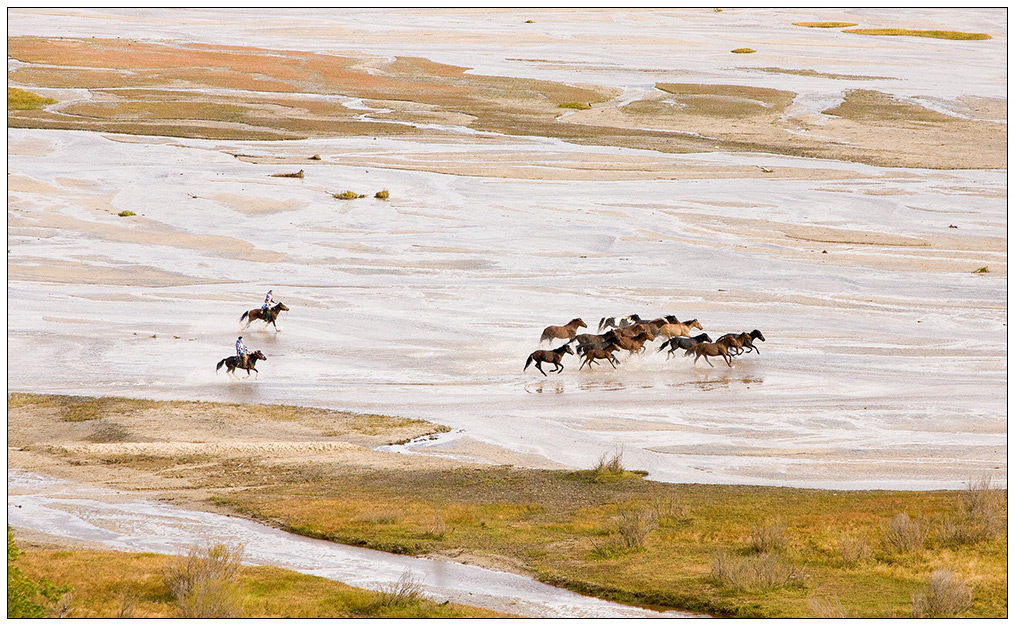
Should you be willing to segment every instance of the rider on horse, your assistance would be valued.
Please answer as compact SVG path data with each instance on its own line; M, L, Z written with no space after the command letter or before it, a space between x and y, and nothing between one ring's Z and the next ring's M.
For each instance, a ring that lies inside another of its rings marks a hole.
M270 306L277 304L274 300L272 290L269 290L266 295L264 303L261 308L261 313L262 317L266 322L270 322L270 314L268 310Z
M236 349L237 357L241 367L245 369L247 366L247 354L249 354L249 351L242 341L242 336L239 336L236 342Z

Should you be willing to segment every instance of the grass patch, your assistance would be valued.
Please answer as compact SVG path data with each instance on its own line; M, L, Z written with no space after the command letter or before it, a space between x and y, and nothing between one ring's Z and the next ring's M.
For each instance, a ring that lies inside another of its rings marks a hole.
M888 29L848 29L841 31L847 33L877 36L907 36L954 40L988 40L992 38L990 35L981 33L968 33L956 31L930 30Z
M592 107L590 103L576 102L566 102L564 103L558 104L558 108L573 109L582 110L591 109Z
M344 200L352 200L365 197L365 194L358 194L350 190L340 193L336 193L332 194L333 198Z
M792 25L810 28L845 28L859 25L857 23L849 22L843 22L827 21L825 22L794 22Z
M123 210L116 214L120 217L126 217L135 216L136 214L135 212L128 210Z
M304 170L302 169L297 172L291 173L278 173L270 175L273 177L287 178L291 178L304 179Z
M712 580L719 586L735 590L766 590L793 586L802 587L804 583L804 573L802 569L788 564L783 557L775 553L763 553L747 557L741 557L728 552L720 552L712 560Z
M989 273L989 269L988 266L982 266L974 271L973 273L980 274L984 274Z
M756 50L749 48L744 47L746 48L739 48L731 50L732 53L739 54L747 54L754 53L757 51Z
M68 616L75 618L172 618L180 616L180 609L165 576L167 569L178 569L185 558L144 553L82 550L48 550L28 549L21 562L32 576L45 576L73 586L73 596ZM383 593L354 588L338 582L272 567L238 566L232 576L232 590L242 618L430 618L507 617L497 612L455 604L441 604L425 599L406 605L395 606L383 600Z
M389 199L389 191L387 189L376 192L374 196L376 199L380 199L385 200Z
M8 110L39 110L48 105L59 102L53 98L43 97L31 92L16 88L8 87Z

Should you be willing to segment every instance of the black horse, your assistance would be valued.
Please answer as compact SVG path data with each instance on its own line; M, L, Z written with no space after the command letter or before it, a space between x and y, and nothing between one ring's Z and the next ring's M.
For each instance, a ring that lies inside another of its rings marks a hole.
M659 351L669 348L667 355L667 361L677 349L683 349L685 350L694 345L705 342L711 342L712 340L706 332L693 337L675 337L663 343L658 350Z
M244 312L241 316L240 321L248 320L243 329L249 327L250 323L256 320L263 320L266 324L265 329L268 323L273 324L277 333L279 330L275 322L280 312L289 310L290 309L280 302L274 306L269 308L263 312L261 309L252 309Z
M545 376L547 376L546 372L541 369L541 362L547 362L552 364L556 367L550 371L559 372L564 369L561 361L564 354L574 354L569 342L553 350L537 350L530 354L523 368L523 371L534 362L537 369Z
M252 369L255 373L256 380L258 371L255 366L257 360L267 360L267 357L259 350L256 351L247 355L247 361L245 365L241 364L240 356L231 356L219 361L216 367L216 374L223 365L226 365L228 375L235 377L234 371L237 369L246 369L248 378Z

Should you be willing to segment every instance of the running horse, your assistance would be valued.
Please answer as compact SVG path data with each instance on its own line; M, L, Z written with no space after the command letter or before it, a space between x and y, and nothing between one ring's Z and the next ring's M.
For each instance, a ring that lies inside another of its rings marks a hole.
M247 354L247 362L246 366L242 365L239 356L231 356L219 361L216 367L216 374L223 365L227 366L227 374L233 377L237 377L234 372L237 369L246 369L248 378L252 369L254 371L256 380L258 371L255 366L258 360L267 360L267 357L258 349L257 351Z
M530 354L523 368L523 371L534 362L537 369L545 376L547 376L546 372L542 370L541 363L546 362L554 365L553 373L563 371L562 358L565 353L570 354L574 354L569 342L561 346L553 350L536 350Z
M670 338L682 336L689 337L692 327L703 331L703 327L697 319L688 320L683 322L674 322L670 319L666 318L660 318L651 322L658 327L657 333L658 335Z
M278 316L281 311L289 311L289 308L280 302L263 312L260 308L248 310L241 315L240 322L246 320L246 324L243 329L249 327L250 323L257 320L261 320L265 322L265 329L269 323L275 327L276 332L280 332L275 323Z
M549 326L545 328L541 335L540 344L544 341L551 341L554 339L565 339L569 342L575 338L579 327L587 328L587 325L580 318L576 318L562 326Z

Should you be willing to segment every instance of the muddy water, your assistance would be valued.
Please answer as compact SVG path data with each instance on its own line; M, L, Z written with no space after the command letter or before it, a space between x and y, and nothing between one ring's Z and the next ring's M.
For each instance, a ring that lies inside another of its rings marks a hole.
M659 612L616 604L551 587L525 577L454 562L407 557L299 537L238 518L186 510L108 490L82 486L30 473L8 470L8 521L12 526L99 544L117 551L186 554L191 546L221 543L244 546L244 564L270 565L335 580L357 587L381 590L397 582L406 570L422 585L425 595L439 601L448 600L529 617L705 617L676 611Z

